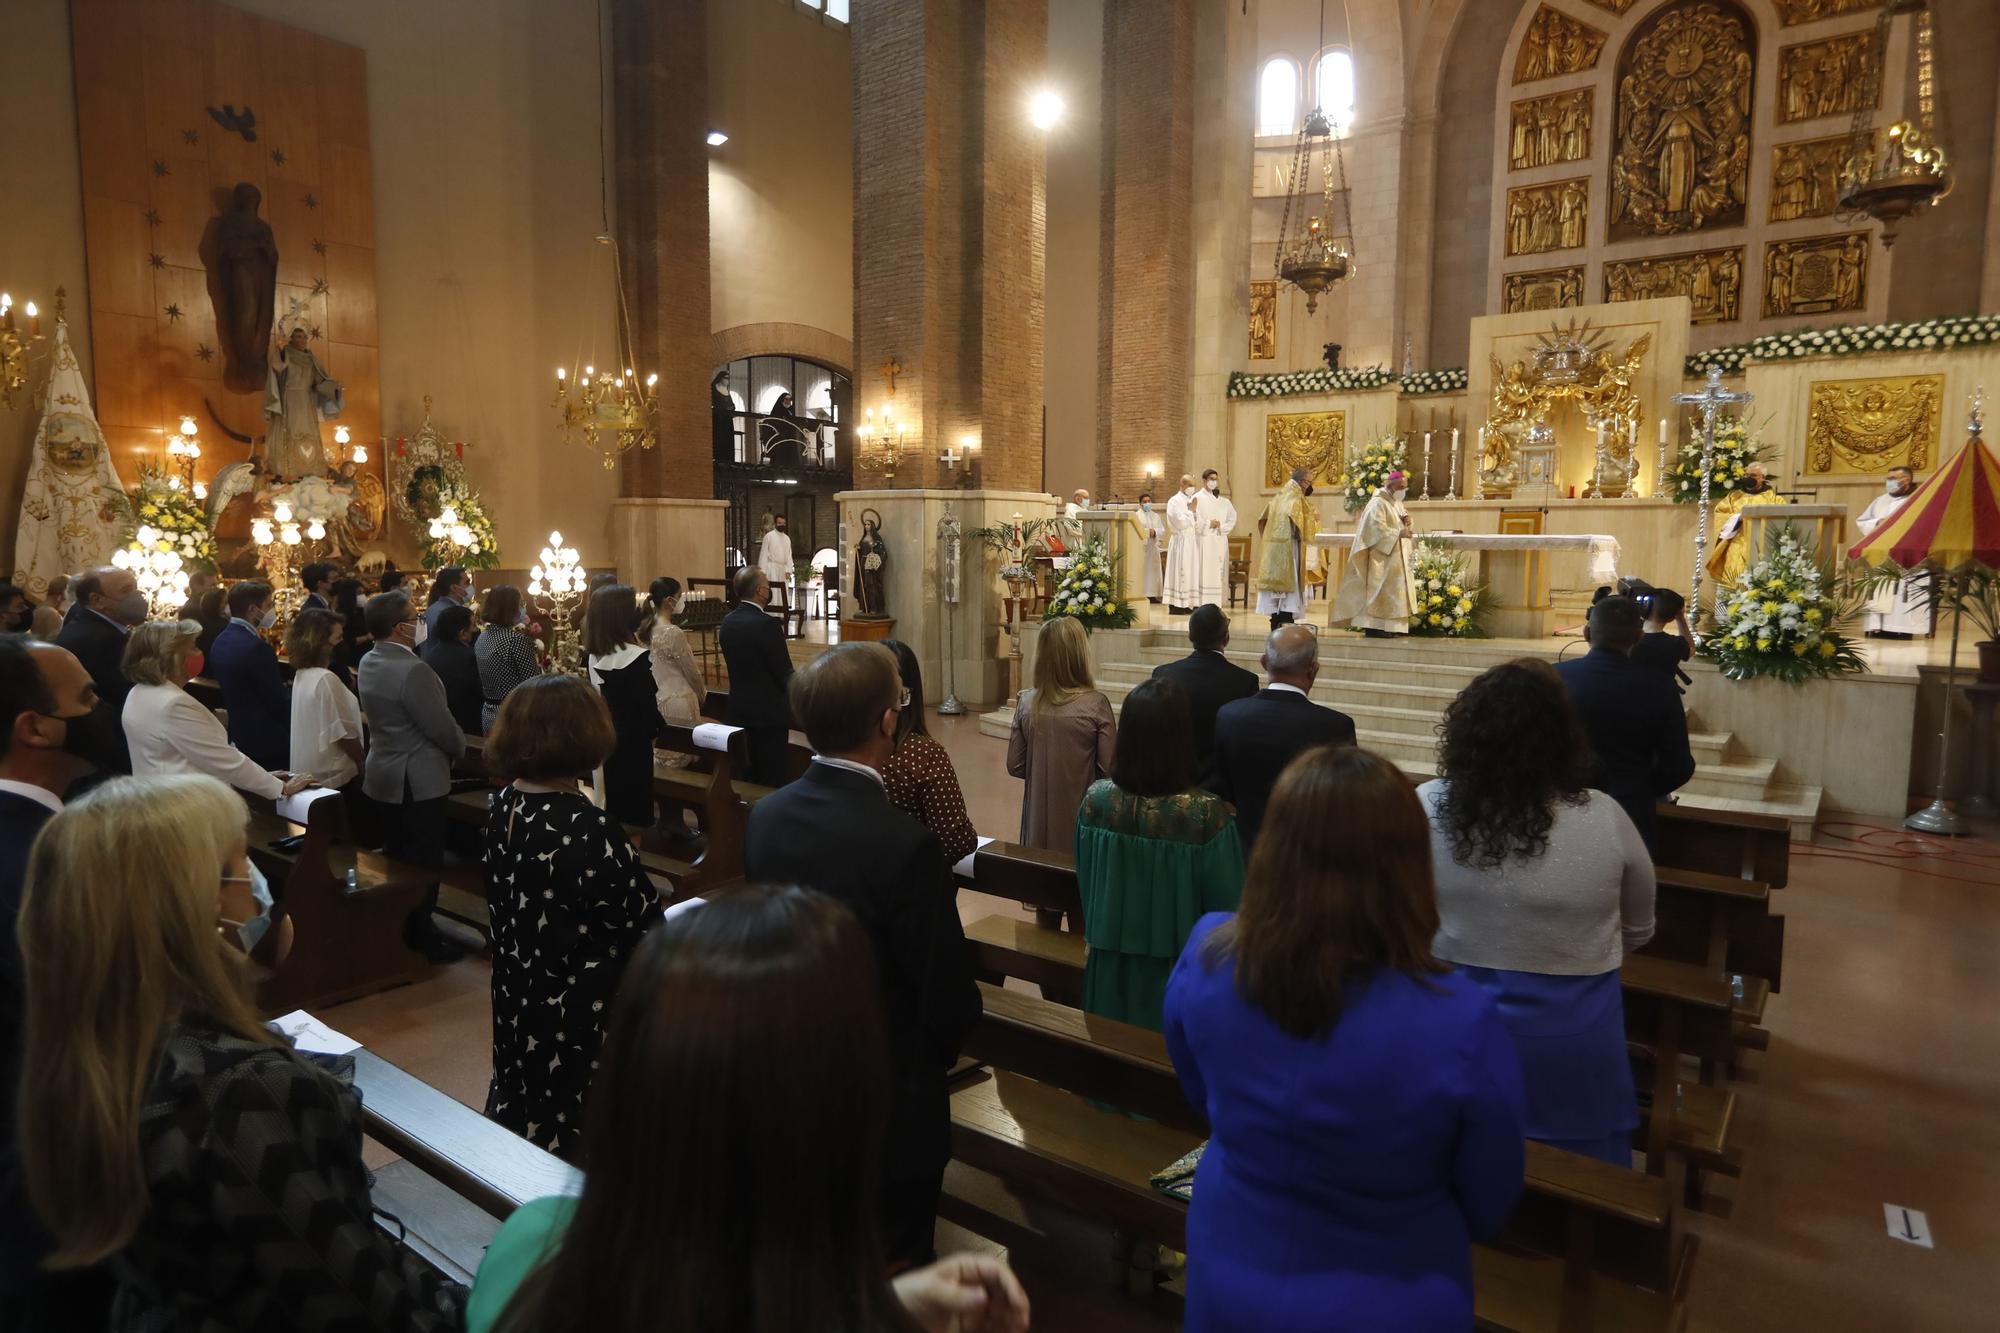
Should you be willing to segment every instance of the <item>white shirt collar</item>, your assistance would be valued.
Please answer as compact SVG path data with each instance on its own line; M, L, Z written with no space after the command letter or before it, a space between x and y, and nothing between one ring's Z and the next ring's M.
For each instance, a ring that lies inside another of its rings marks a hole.
M1290 692L1305 697L1310 697L1307 691L1291 684L1272 681L1265 686L1268 691L1283 692Z
M110 617L92 607L86 606L83 609L116 628L122 634L130 635L132 627Z
M0 779L0 792L10 793L32 800L56 813L61 813L65 805L60 797L47 789L31 784L9 779Z
M229 623L242 626L253 634L261 635L261 632L255 624L240 616L230 616Z
M886 783L878 770L865 764L843 758L815 755L811 762L866 775L886 792Z

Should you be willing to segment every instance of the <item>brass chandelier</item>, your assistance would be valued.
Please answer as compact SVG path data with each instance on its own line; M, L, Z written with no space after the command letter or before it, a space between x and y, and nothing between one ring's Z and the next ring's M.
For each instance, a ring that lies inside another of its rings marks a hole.
M1851 143L1840 174L1839 204L1847 217L1868 217L1881 223L1884 249L1893 245L1898 224L1921 207L1934 206L1948 196L1954 182L1947 155L1936 131L1938 92L1935 72L1933 11L1929 0L1888 0L1878 18L1872 56L1861 72L1862 86L1852 124ZM1916 121L1902 117L1887 126L1878 146L1872 109L1878 106L1885 75L1890 32L1896 17L1911 16L1916 52Z
M575 439L601 454L604 468L613 468L618 457L631 448L651 449L657 442L657 373L648 373L642 382L630 364L635 344L615 238L607 232L596 239L611 248L618 317L615 333L614 366L602 368L585 362L581 350L572 366L556 368L557 386L553 404L559 411L558 431L565 443Z
M1352 242L1336 239L1333 228L1337 198L1344 207L1350 235L1354 229L1351 194L1346 177L1342 139L1345 127L1337 127L1319 103L1321 78L1316 64L1313 76L1314 104L1298 133L1276 254L1276 277L1306 294L1308 315L1316 312L1319 296L1352 274L1355 260ZM1325 61L1324 26L1325 2L1321 0L1319 61ZM1310 172L1317 157L1321 187L1316 193L1311 187ZM1299 230L1293 231L1294 214L1302 221Z

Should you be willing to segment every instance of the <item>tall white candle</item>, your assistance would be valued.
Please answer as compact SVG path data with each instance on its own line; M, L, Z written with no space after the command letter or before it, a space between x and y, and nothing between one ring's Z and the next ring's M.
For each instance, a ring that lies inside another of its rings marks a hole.
M1663 417L1659 419L1659 443L1663 448L1669 443L1669 431L1667 418Z

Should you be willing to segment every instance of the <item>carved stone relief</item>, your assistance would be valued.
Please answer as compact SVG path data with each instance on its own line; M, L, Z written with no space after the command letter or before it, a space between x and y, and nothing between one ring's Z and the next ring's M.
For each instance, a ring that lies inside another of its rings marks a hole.
M1780 52L1777 122L1789 123L1852 112L1863 105L1861 100L1875 83L1862 75L1874 58L1875 33L1870 30L1783 47Z
M1591 136L1594 111L1594 89L1585 88L1513 102L1510 120L1510 169L1519 170L1588 159L1591 149Z
M1617 88L1615 149L1611 164L1611 240L1674 234L1742 223L1747 199L1755 43L1748 24L1734 5L1711 0L1688 0L1656 15L1638 32L1621 59Z
M1604 300L1616 302L1685 295L1691 301L1691 322L1696 324L1730 322L1740 319L1745 254L1740 246L1722 249L1640 259L1607 262L1604 269Z
M1793 26L1823 19L1864 12L1880 11L1883 0L1774 0L1784 26Z
M1865 305L1870 238L1866 231L1768 243L1766 247L1763 313L1766 318L1809 315L1862 309Z
M1543 79L1578 73L1594 68L1609 35L1544 4L1531 20L1519 46L1513 81L1517 85Z
M1838 208L1839 172L1853 142L1852 135L1843 135L1776 145L1773 150L1769 221L1778 222L1834 215Z
M1505 274L1503 281L1503 308L1506 313L1518 313L1581 306L1584 272L1582 265L1563 268Z
M1944 382L1942 374L1815 382L1811 385L1806 448L1806 472L1879 475L1893 466L1921 470L1929 465L1931 448L1938 440Z
M1508 190L1506 220L1506 254L1512 257L1582 247L1586 241L1588 214L1588 178L1581 177L1539 185L1516 187Z
M1250 360L1267 360L1276 358L1277 323L1278 319L1277 283L1274 279L1252 280L1250 287L1249 354Z

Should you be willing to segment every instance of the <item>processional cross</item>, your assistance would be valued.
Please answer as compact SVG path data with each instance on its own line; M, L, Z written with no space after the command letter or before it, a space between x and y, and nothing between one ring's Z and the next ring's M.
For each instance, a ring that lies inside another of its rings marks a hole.
M1702 413L1702 446L1698 520L1694 569L1690 600L1689 624L1698 645L1700 639L1700 596L1705 567L1707 536L1710 513L1710 494L1717 414L1723 407L1750 404L1754 396L1748 392L1729 391L1722 386L1722 368L1711 365L1703 389L1692 393L1676 394L1673 399L1676 404L1697 407Z

